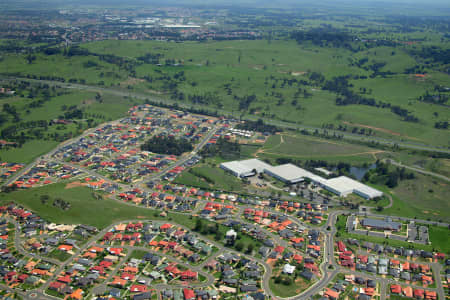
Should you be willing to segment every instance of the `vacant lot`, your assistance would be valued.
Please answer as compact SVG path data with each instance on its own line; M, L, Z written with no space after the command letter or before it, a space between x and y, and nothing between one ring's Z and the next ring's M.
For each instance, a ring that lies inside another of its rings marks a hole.
M342 141L322 139L310 136L297 135L292 133L288 133L271 136L263 146L253 154L258 157L263 158L275 159L279 157L283 157L301 160L307 160L311 159L333 161L342 161L355 163L372 162L376 161L376 154L382 152L375 149L363 146L346 143Z
M244 183L239 179L216 166L212 166L204 164L193 167L190 171L184 172L179 176L175 179L175 183L183 184L189 186L193 186L203 188L216 190L220 190L232 192L242 192L244 187Z
M449 188L448 183L428 176L424 176L416 173L417 179L401 181L398 186L391 191L394 201L394 205L390 208L383 211L382 213L410 217L416 217L424 219L450 221L450 205L448 195Z
M105 227L112 223L122 220L138 219L138 217L157 218L156 211L125 204L105 197L101 200L97 200L92 196L93 191L86 187L82 187L66 188L66 183L59 183L28 190L23 190L0 195L0 203L16 202L33 211L46 220L57 223L74 224L83 224L95 226L100 229ZM65 211L53 205L53 201L58 198L70 204L70 209ZM51 199L44 204L40 199L41 195L49 195Z

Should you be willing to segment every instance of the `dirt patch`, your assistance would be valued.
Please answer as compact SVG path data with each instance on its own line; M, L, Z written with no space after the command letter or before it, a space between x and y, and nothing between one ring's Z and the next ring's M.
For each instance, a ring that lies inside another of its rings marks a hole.
M257 70L262 70L264 67L264 65L249 65L250 68Z
M135 85L139 83L145 82L145 80L131 77L129 77L126 81L120 82L120 85L126 85L124 86L132 85L130 86Z
M82 107L89 106L95 102L95 100L93 99L87 99L82 101L82 105L81 105Z
M373 126L366 125L344 121L343 123L347 125L349 125L361 127L370 129L382 132L393 135L397 136L401 136L401 134L397 132L392 131L387 129L375 127Z
M145 219L147 217L143 216L137 216L137 219Z
M291 75L294 76L298 76L306 74L308 72L302 71L296 71L294 72L295 71L291 72Z
M81 182L79 181L76 181L66 184L65 189L70 189L72 188L84 186L85 185Z

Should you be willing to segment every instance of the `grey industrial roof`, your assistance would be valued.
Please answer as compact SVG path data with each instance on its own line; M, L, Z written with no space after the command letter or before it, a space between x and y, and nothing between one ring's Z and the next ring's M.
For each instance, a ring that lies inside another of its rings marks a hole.
M363 226L375 227L376 228L388 229L399 230L401 227L401 223L392 221L390 220L382 220L376 219L366 218L361 222Z

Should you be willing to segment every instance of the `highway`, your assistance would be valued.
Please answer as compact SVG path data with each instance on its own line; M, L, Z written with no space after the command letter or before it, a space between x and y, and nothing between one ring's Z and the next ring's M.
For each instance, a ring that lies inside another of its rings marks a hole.
M403 164L399 162L397 162L391 159L386 159L382 160L393 165L401 168L405 168L422 174L427 175L441 179L445 181L450 182L450 178L445 176L441 174L439 174L429 171L416 167L412 166L408 166Z

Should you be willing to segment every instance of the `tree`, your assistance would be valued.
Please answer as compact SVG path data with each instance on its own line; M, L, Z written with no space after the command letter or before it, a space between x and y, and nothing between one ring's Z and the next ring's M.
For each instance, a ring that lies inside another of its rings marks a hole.
M200 232L201 230L202 232L203 227L203 223L201 219L197 219L196 222L194 229L194 231Z
M28 64L32 64L32 62L36 60L36 56L31 54L30 54L28 55L27 55L26 59Z
M289 277L284 277L283 282L281 282L285 285L287 285L287 286L292 284L292 279Z
M242 242L238 242L237 244L236 242L235 249L240 252L241 252L244 246Z
M44 204L50 199L49 195L41 195L40 198L41 203Z

